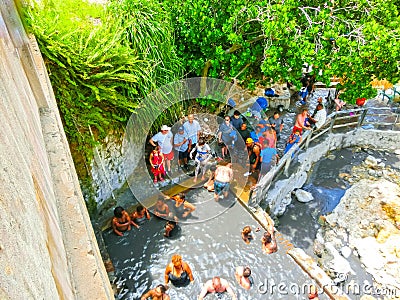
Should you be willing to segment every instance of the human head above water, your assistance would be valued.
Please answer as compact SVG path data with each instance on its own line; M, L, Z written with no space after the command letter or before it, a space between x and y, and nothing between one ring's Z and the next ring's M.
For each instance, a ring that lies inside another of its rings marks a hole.
M251 276L251 270L247 265L245 268L244 266L243 272L243 276L246 277L246 278Z
M213 276L212 283L213 287L216 289L220 287L221 285L220 277L216 276L214 278Z
M125 209L120 206L119 206L115 208L114 211L114 216L118 218L121 218L122 216L122 214L124 210Z
M171 259L171 263L172 262L174 266L178 266L182 264L182 259L181 255L177 254L174 254Z
M161 295L165 293L167 289L166 288L163 284L158 284L160 285L157 285L155 289L157 289L155 290L161 294Z
M144 209L145 208L141 205L138 205L136 209L137 212L139 213L143 211Z

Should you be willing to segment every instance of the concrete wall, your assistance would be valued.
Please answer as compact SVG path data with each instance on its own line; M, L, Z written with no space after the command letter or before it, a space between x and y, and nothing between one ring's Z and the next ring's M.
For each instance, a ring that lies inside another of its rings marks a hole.
M288 179L281 179L273 184L266 194L261 205L263 206L268 205L270 209L271 214L278 216L282 215L286 209L287 205L291 204L291 192L294 190L303 186L307 179L307 174L310 170L313 164L318 161L329 152L333 150L358 146L393 152L400 148L400 133L396 131L366 130L361 128L344 134L331 134L322 142L310 148L306 151L300 154L298 158L299 164L290 175Z
M0 274L0 299L114 299L113 295L96 242L80 189L54 97L40 53L34 39L26 36L13 1L0 0L0 118L1 122L0 139Z

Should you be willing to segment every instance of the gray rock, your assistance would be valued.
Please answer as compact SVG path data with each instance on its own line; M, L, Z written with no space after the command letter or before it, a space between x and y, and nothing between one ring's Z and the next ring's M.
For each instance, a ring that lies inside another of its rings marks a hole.
M370 155L365 159L364 163L369 167L377 167L378 163L377 159L371 155Z
M349 258L352 252L351 248L347 246L345 246L341 248L340 251L340 252L344 258Z
M385 167L385 163L381 162L378 164L379 169L380 168L384 168Z
M296 198L299 202L306 203L311 201L314 200L312 194L304 190L300 189L299 189L294 192Z

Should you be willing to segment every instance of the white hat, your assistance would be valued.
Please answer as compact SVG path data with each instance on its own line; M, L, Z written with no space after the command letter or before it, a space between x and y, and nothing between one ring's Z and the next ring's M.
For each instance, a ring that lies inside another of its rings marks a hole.
M170 130L171 128L166 125L162 125L161 129L162 131L165 130Z

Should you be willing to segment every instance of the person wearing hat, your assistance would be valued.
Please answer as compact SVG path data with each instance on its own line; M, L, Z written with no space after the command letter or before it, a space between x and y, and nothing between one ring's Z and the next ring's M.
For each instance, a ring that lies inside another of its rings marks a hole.
M261 151L261 147L259 143L254 141L252 138L247 138L246 141L246 148L247 148L250 165L249 174L256 173L260 170L261 166L260 155Z
M171 161L174 157L173 148L173 135L170 130L171 128L166 125L163 125L160 132L159 132L151 138L149 142L152 146L156 147L157 142L161 149L161 153L164 155L164 169L165 169L169 172L171 172ZM166 164L166 169L165 167Z
M174 148L178 153L178 163L179 167L184 168L187 172L188 168L188 164L187 166L188 160L188 149L189 141L187 133L185 131L183 126L180 126L177 133L175 134L174 139Z

